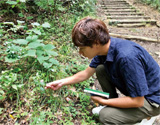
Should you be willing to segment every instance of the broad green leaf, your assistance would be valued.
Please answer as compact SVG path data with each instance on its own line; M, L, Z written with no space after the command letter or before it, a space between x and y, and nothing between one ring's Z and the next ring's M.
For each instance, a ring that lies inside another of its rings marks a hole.
M17 14L21 17L24 17L23 13L21 13Z
M34 18L32 17L34 16L30 16L26 18L29 20Z
M44 61L49 59L49 56L43 57L45 56L38 56L37 58L40 63L40 64L44 63Z
M51 50L55 48L55 46L51 44L48 44L43 47L45 50Z
M43 42L43 40L36 39L38 40L35 41L39 42Z
M24 45L27 45L28 43L28 41L24 39L16 39L18 40L13 40L13 44L14 43L22 45L20 44Z
M35 57L36 55L36 50L29 50L27 53L28 56L31 56Z
M42 24L42 27L46 28L50 28L51 26L48 22L44 22L46 23Z
M57 56L58 55L57 52L48 50L49 51L46 51L48 55Z
M16 58L14 59L6 57L5 58L5 62L12 63L18 60L20 60Z
M5 96L0 96L0 100L6 99L5 98ZM1 115L1 111L0 113Z
M29 30L35 33L36 34L41 35L41 31L37 29L31 29L33 30Z
M12 44L11 48L15 50L16 51L21 51L23 48L19 46Z
M0 108L0 114L4 113L3 112L3 109L5 108ZM2 96L0 96L0 100L1 100L5 97Z
M2 90L0 90L0 94L1 92L2 96L5 92Z
M38 57L39 55L39 57L43 55L44 53L45 52L41 50L37 50L36 53Z
M28 48L36 48L40 46L44 46L44 44L42 43L36 42L32 42L28 44Z
M20 24L25 23L25 21L22 21L18 20L16 21Z
M59 65L59 62L56 60L52 58L48 60L50 61L49 62L53 63L51 64Z
M5 2L11 5L16 5L18 3L15 1L9 1Z
M34 36L30 36L26 37L26 40L32 42L36 41L38 38L38 36L36 35L32 35Z
M21 68L15 68L14 67L13 72L17 72L21 71Z
M12 85L12 88L16 90L18 90L17 85Z
M67 10L61 6L60 7L59 5L58 10L63 12L63 11Z
M41 35L41 31L36 29L34 29L33 32L39 35Z
M41 92L42 91L45 91L44 87L40 87Z
M11 73L10 76L12 80L12 82L16 81L17 79L17 74Z
M31 24L31 25L36 26L40 26L40 24L36 22L32 23Z
M18 88L20 88L24 85L22 84L17 85Z
M7 24L14 25L14 23L12 22L5 22L2 24Z
M49 63L45 62L44 61L43 66L48 69L49 68L52 66L52 63Z

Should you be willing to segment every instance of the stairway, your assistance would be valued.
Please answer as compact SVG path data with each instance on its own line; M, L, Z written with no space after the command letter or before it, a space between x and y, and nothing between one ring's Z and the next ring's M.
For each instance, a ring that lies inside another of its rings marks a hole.
M103 0L101 4L101 7L104 11L106 15L108 20L109 20L109 25L113 25L119 27L142 27L146 26L146 24L154 25L156 24L156 20L152 20L150 17L146 16L134 7L127 2L128 1L122 0Z

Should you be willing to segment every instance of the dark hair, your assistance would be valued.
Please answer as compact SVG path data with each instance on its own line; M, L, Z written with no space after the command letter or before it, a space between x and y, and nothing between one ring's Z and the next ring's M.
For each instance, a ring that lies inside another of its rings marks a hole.
M72 40L76 47L77 46L88 46L92 47L93 44L98 44L98 43L102 45L106 44L106 42L107 44L110 38L109 33L107 27L104 22L98 19L94 19L90 17L86 17L82 19L78 22L77 22L72 31Z

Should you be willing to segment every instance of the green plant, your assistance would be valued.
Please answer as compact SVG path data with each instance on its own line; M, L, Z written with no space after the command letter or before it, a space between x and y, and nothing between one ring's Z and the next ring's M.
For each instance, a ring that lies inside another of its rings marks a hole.
M31 121L31 125L39 124L40 125L49 125L54 122L49 119L47 117L48 114L50 114L50 112L40 111L42 112L37 112L37 114L33 114L32 120ZM47 118L47 120L45 119Z
M5 70L7 71L2 71L0 78L0 84L1 82L0 89L0 100L2 100L6 98L7 98L8 95L12 95L8 97L10 97L11 100L13 98L14 94L17 94L17 98L19 98L19 94L18 96L19 92L18 92L23 86L24 85L18 82L18 77L17 73L13 73L12 71L9 71Z
M23 58L29 58L31 57L38 61L38 62L46 68L48 69L49 68L53 65L57 65L59 64L58 62L54 57L58 55L53 49L55 49L55 46L51 44L44 44L42 40L39 40L37 35L32 35L34 36L29 36L25 38L27 39L19 39L13 40L9 42L6 42L6 44L4 44L6 49L6 51L4 50L6 55L5 57L5 61L11 63Z
M4 1L0 1L0 6L2 9L1 13L2 15L9 14L14 14L18 12L18 11L22 11L23 10L28 11L26 9L25 2L21 2L21 0L11 1L13 0L2 0Z
M160 10L160 1L158 0L141 0L146 3L147 3L147 4L152 6L157 9Z

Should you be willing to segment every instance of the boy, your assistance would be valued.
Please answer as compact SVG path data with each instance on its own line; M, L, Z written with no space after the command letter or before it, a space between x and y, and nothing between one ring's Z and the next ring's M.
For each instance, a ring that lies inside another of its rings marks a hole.
M110 93L110 98L106 99L96 96L92 96L91 99L96 102L106 107L101 108L99 112L99 118L101 123L106 124L133 124L141 121L142 119L157 115L159 114L160 106L160 67L148 53L146 50L139 45L133 42L128 40L124 40L110 37L106 26L102 20L94 19L87 17L78 22L74 27L72 31L72 40L75 46L79 47L79 54L80 54L92 60L88 68L70 77L60 80L49 83L46 85L46 89L48 88L56 90L62 87L62 86L71 84L78 83L87 79L96 73L98 79L103 91ZM116 92L116 88L126 96L119 98Z

